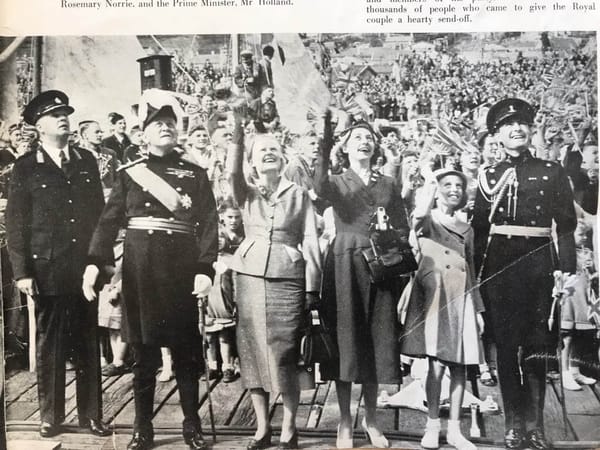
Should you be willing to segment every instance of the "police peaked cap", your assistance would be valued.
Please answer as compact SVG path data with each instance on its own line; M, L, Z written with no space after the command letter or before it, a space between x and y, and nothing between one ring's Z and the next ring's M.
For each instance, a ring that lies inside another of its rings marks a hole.
M38 120L43 116L59 110L63 110L69 115L73 113L74 111L73 107L69 106L69 101L68 97L64 92L56 90L49 90L40 93L29 102L24 109L23 113L23 117L26 123L30 125L35 125Z
M499 126L508 120L516 117L520 118L529 124L533 123L535 115L535 110L530 104L523 100L516 98L509 98L500 101L493 105L489 110L487 114L486 121L487 128L490 133L495 133Z

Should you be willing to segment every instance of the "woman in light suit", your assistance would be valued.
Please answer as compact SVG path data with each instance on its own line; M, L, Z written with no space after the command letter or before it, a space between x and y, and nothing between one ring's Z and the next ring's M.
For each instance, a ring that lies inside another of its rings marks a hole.
M257 419L257 432L246 448L251 450L269 447L271 443L271 429L269 421L269 395L281 391L284 411L279 448L297 448L298 436L295 423L300 391L298 377L299 344L305 308L316 299L320 286L321 268L315 216L311 202L306 191L281 176L284 160L280 145L271 134L256 135L249 149L249 163L252 171L251 182L247 182L243 172L244 133L237 113L233 144L230 150L227 162L234 199L242 210L246 237L233 257L232 268L235 272L234 293L238 309L237 341L240 357L242 381L245 388L249 389Z

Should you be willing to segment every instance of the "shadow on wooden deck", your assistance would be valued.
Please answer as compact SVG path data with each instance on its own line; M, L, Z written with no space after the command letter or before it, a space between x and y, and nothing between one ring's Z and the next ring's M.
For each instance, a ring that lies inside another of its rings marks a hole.
M65 433L50 441L62 441L62 449L124 449L128 441L134 416L132 374L103 378L103 397L104 419L114 427L116 434L108 438L96 438L77 429L74 372L68 371L67 376ZM567 433L565 437L557 386L552 382L547 385L545 413L546 432L559 448L600 448L600 388L596 386L584 386L582 391L566 392L568 416ZM217 381L209 383L218 437L215 449L243 449L254 431L255 421L249 394L238 381L228 384ZM297 421L301 434L301 447L319 449L332 448L335 444L335 435L338 419L336 389L334 383L320 383L312 390L302 391ZM8 375L6 383L6 411L9 448L34 449L29 442L26 447L15 447L19 439L31 439L39 443L43 442L37 433L39 414L35 373L19 371ZM187 449L180 435L180 425L183 418L175 381L163 382L157 382L155 398L155 415L153 421L157 437L157 448ZM402 408L382 408L379 412L379 421L395 448L419 448L419 440L426 421L426 414L420 411ZM482 437L474 440L479 447L502 448L503 414L479 416L479 421ZM352 392L352 408L355 420L355 446L368 448L366 439L358 430L363 412L360 386L354 386ZM210 421L205 382L200 382L201 405L200 412L206 438L210 439ZM271 414L275 431L281 420L283 409L280 397L271 398ZM498 387L490 388L478 384L480 398L490 395L501 404ZM465 436L469 436L470 418L467 413L461 423ZM397 391L398 386L380 386L391 394Z

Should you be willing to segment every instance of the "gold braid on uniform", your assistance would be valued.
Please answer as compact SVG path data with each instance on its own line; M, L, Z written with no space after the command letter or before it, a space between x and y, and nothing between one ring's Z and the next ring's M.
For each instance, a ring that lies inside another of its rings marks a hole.
M508 203L509 213L512 205L513 210L511 215L513 219L516 217L517 197L517 191L518 183L516 175L516 170L514 167L506 170L503 174L498 182L493 188L489 186L485 172L481 172L478 177L478 182L479 188L487 202L492 203L491 211L488 219L491 224L496 211L500 203L508 192Z
M99 152L98 157L98 163L100 175L100 179L103 179L109 172L109 167L112 160L112 156L104 154Z

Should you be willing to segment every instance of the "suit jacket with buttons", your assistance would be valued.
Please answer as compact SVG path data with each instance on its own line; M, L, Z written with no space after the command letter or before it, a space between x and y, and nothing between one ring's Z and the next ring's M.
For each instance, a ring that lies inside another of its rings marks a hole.
M6 215L8 247L15 279L31 277L35 279L41 296L49 296L81 293L82 275L87 262L87 248L104 204L101 183L95 158L86 150L69 145L69 163L65 171L58 167L41 146L18 159L15 163L10 185Z
M320 291L321 273L321 264L314 209L306 191L282 176L277 191L266 196L259 187L246 183L241 172L241 156L236 154L229 157L227 161L239 161L239 165L231 170L231 183L235 201L243 208L243 219L246 236L234 256L231 268L240 273L269 278L286 278L305 279L307 292L316 292Z

